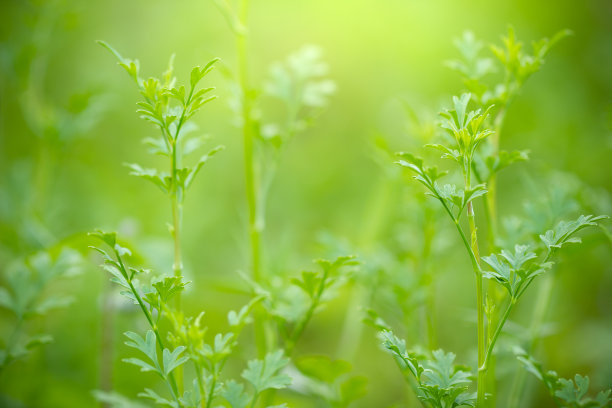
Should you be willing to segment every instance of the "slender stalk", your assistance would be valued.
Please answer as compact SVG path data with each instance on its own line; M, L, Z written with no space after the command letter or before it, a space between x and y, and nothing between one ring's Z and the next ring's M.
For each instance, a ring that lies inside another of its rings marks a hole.
M543 278L539 288L532 321L530 327L530 341L526 351L531 354L536 347L540 336L540 331L544 321L550 302L554 280L554 277L550 274L546 274ZM508 402L508 408L519 408L521 399L524 392L525 383L526 379L525 374L526 370L518 370L515 374Z
M453 220L456 227L462 239L462 241L470 257L474 273L476 278L477 298L477 311L478 315L477 319L478 351L478 366L481 367L484 362L485 352L485 344L486 334L484 324L484 307L483 296L482 273L479 258L476 228L474 219L475 219L473 208L470 201L467 206L468 212L468 217L470 225L472 242L469 242L459 222L443 199L439 198L439 200L448 214ZM485 392L486 372L479 369L478 373L477 392L477 407L484 407L485 401ZM469 184L466 184L466 188L469 188Z
M115 256L116 256L121 269L133 295L144 314L149 324L155 335L158 344L162 352L165 348L165 347L157 326L154 321L150 313L140 295L134 286L131 279L129 278L129 274L118 252L114 249ZM179 393L176 379L172 371L168 375L169 384L173 397L180 408L181 405L178 399Z
M337 346L337 355L348 361L352 361L354 356L357 351L365 325L361 321L361 306L371 304L369 299L372 289L371 285L356 284L353 288L350 302L347 308L342 331ZM365 222L361 234L361 248L370 247L373 242L376 242L381 228L384 224L389 212L388 208L391 201L392 188L389 180L386 176L378 184L376 188L375 193L370 195L371 199L364 214Z
M252 279L257 283L261 282L262 277L261 270L261 254L260 237L263 224L258 206L258 188L255 167L254 138L252 129L250 85L248 79L248 60L247 55L248 33L248 14L249 0L241 0L239 7L239 20L244 30L237 33L237 49L239 82L242 93L242 128L244 149L245 181L246 197L248 209L248 229L250 248ZM262 313L256 311L254 324L255 332L255 340L259 357L264 357L266 349L265 328Z
M424 246L423 244L422 262L420 267L427 280L427 289L425 305L425 316L427 331L427 343L430 350L435 350L437 347L437 338L435 308L435 282L432 269L430 263L431 250L434 236L434 217L430 207L425 207L425 222L423 234Z
M101 320L101 340L99 375L99 386L102 391L110 392L112 390L113 364L113 354L114 349L113 344L114 322L115 310L112 299L110 289L110 281L106 280L103 292L103 302ZM106 403L101 403L101 407L110 408L110 405Z
M474 270L476 277L477 301L477 325L478 347L478 364L479 368L478 372L477 389L477 407L485 407L486 370L481 370L485 360L486 335L484 321L484 307L483 284L482 272L480 267L479 258L477 234L477 229L475 223L475 216L473 207L471 201L467 205L467 209L471 235L471 244L472 252L476 260L478 268Z
M497 179L496 174L492 174L487 181L487 193L484 198L484 207L487 220L488 232L487 236L489 251L492 252L496 251L496 242L498 226L497 223ZM497 115L494 121L494 132L491 136L491 144L493 148L493 155L496 156L499 154L499 147L501 135L501 131L503 126L506 113L506 105L504 105Z
M479 368L479 373L481 369L482 371L486 372L488 363L493 351L494 347L499 336L509 316L509 315L516 303L517 298L510 298L510 302L506 308L505 311L500 320L495 331L492 336L489 342L486 352L483 364Z
M471 240L470 245L476 282L477 302L477 327L478 359L477 396L477 407L481 408L485 406L486 374L486 370L482 370L485 359L486 337L484 318L485 312L484 307L483 280L479 253L477 229L475 221L475 214L472 201L467 203L467 213L470 231ZM464 165L465 189L469 191L471 183L471 164L467 159Z
M216 386L217 376L218 375L216 369L214 362L213 364L213 376L211 384L206 401L206 408L210 408L211 406L214 395L214 390Z

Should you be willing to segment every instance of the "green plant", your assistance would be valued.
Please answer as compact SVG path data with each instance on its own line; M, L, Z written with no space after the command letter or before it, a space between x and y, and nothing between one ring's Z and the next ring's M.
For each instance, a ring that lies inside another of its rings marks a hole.
M236 345L238 335L248 320L251 307L260 299L255 299L238 313L232 311L227 315L231 331L225 334L215 334L212 344L205 341L206 328L201 324L203 313L195 318L185 318L182 311L173 307L170 301L185 289L186 284L181 277L171 276L153 277L147 285L140 281L149 271L128 266L123 258L132 252L117 243L116 233L97 232L93 235L112 249L110 254L102 248L94 247L104 258L103 266L112 276L111 280L124 289L120 292L139 307L150 328L143 337L137 333L129 331L124 334L129 339L125 344L140 351L146 358L128 358L123 361L138 366L142 372L154 372L166 385L170 398L162 397L155 389L147 388L139 396L154 401L157 405L178 408L211 407L215 398L224 397L233 408L254 406L261 392L270 388L283 388L290 384L290 378L277 372L288 362L280 351L268 354L263 361L259 360L250 361L242 376L254 386L254 393L249 396L243 393L243 387L232 380L223 383L220 378L221 371ZM176 370L190 361L194 369L194 380L184 388L178 383ZM164 319L171 321L171 327L166 336L162 336L160 326ZM98 397L104 401L115 401L119 398L114 394L98 393Z
M585 396L589 389L589 377L576 374L573 380L559 377L555 371L545 371L540 364L523 350L519 348L514 352L519 360L524 366L526 370L538 378L544 385L558 407L578 408L589 407L597 408L600 407L609 407L612 403L610 396L611 390L602 391L598 393L594 399Z
M427 194L436 199L453 222L470 260L476 281L478 360L476 407L486 407L496 398L494 392L487 394L487 384L495 384L494 379L487 378L493 371L492 355L498 339L513 308L536 277L548 271L553 266L552 257L557 250L568 243L581 242L574 234L584 228L596 225L607 216L580 216L576 221L559 223L555 228L540 235L540 241L516 244L513 251L504 249L496 255L500 241L496 236L495 174L513 163L527 159L526 153L519 151L511 153L499 150L499 134L507 106L528 77L539 69L550 47L568 32L559 33L551 41L543 40L534 44L534 55L523 54L511 28L508 37L504 39L505 50L493 47L493 51L506 69L504 84L496 87L496 93L492 93L479 80L491 70L492 62L487 59L478 59L477 55L482 44L475 41L471 34L466 34L458 44L466 62L453 62L449 64L464 75L466 86L475 94L465 93L453 99L452 108L442 111L440 126L447 136L444 143L426 145L443 152L442 157L456 161L460 171L454 179L462 180L462 184L440 184L440 179L449 173L425 165L423 159L408 153L399 153L398 164L416 173L414 178L427 188ZM416 379L419 398L435 406L456 406L473 404L468 398L456 400L458 389L447 388L444 395L437 394L431 399L423 394L424 390L421 380L418 361L407 354L405 346L387 330L383 331L383 345L402 361L400 368L410 371ZM483 197L491 255L482 258L474 204L477 197ZM485 287L482 279L492 280L505 290L505 296L493 286ZM461 219L465 211L469 232L464 231ZM482 108L470 110L469 105L473 98ZM464 386L468 381L459 381L460 389L465 391ZM497 309L504 310L501 316L497 316ZM440 351L438 357L444 359L445 354ZM491 102L497 102L502 107L495 107Z
M256 203L248 209L257 213L256 227L251 228L251 244L254 271L253 279L245 277L251 288L251 301L239 312L229 312L228 319L231 329L228 333L215 335L212 345L205 342L206 328L201 325L203 313L195 318L184 317L179 299L185 287L180 246L181 213L185 192L204 163L222 148L218 147L203 156L192 168L180 168L180 159L200 144L198 140L186 139L190 118L205 104L215 98L208 93L214 88L197 89L198 82L213 68L214 60L205 67L192 69L190 87L176 86L171 62L162 79L140 77L138 61L127 60L105 42L100 44L112 52L137 85L144 101L139 103L141 117L155 125L162 135L158 140L146 139L153 152L169 158L170 174L130 163L131 174L149 180L169 196L173 215L171 231L174 241L174 275L149 278L147 271L127 266L123 258L130 255L130 251L119 245L115 234L99 232L94 234L111 248L111 252L95 247L103 256L105 269L112 274L112 281L124 288L122 293L138 305L150 328L144 337L134 332L125 332L129 340L126 344L142 352L147 359L130 358L125 361L157 374L167 387L169 399L149 387L140 395L162 405L177 407L211 407L216 398L223 397L233 407L255 406L263 394L263 406L271 406L275 391L290 384L290 377L278 372L287 365L297 343L314 314L348 278L347 266L357 264L351 256L339 257L335 261L318 260L322 272L303 272L300 279L286 279L278 289L259 275L259 234L264 222L265 198L272 179L280 151L295 134L303 129L310 118L325 104L327 95L333 90L333 83L320 77L326 70L317 48L309 47L290 57L287 65L277 64L271 69L271 78L265 86L267 94L282 101L287 108L284 125L254 121L250 114L244 119L255 131L260 154L258 165L264 167L257 180ZM267 315L269 324L276 324L279 341L275 340L267 344L262 359L250 361L242 376L253 388L253 393L247 393L243 385L233 380L223 380L221 373L228 358L232 356L240 330L251 320L250 313L255 315L256 338L261 339L259 331ZM353 376L336 385L330 380L329 388L339 387L338 393L323 395L334 406L345 406L363 395L365 385L363 377ZM111 392L98 392L97 398L118 405L123 397ZM184 385L184 368L188 363L194 367L193 385ZM291 286L305 294L288 299L285 295ZM165 320L172 325L165 336L160 331ZM254 159L247 153L247 163ZM245 131L247 142L251 131Z
M13 317L12 331L7 331L6 337L1 337L0 360L0 375L4 373L8 366L30 354L33 349L53 341L52 335L44 333L31 334L27 323L37 318L43 318L52 310L68 306L72 302L72 297L60 294L49 293L49 287L56 281L63 278L67 278L79 273L81 258L79 253L71 249L59 247L44 251L40 251L23 260L18 260L8 267L3 277L3 285L0 289L0 306L10 312Z
M260 285L267 278L266 267L262 259L262 236L266 223L266 206L267 198L282 152L292 138L306 128L309 123L326 104L329 96L335 89L334 82L326 78L327 66L321 59L321 50L313 46L308 46L289 56L286 63L276 63L271 66L269 79L260 87L254 86L250 77L250 62L248 56L248 45L250 36L249 19L249 0L240 0L234 5L230 0L213 0L216 6L225 18L236 37L237 67L232 79L235 83L236 96L233 105L242 134L246 197L248 212L248 227L251 275L254 282ZM283 115L275 119L264 116L259 108L265 95L280 102L284 107ZM259 355L263 355L269 346L265 340L266 324L260 315L255 322L256 342Z

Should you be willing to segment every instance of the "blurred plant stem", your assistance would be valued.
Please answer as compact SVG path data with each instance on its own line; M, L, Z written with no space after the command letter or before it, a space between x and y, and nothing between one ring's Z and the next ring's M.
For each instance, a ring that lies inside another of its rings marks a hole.
M114 345L113 341L114 327L114 319L115 309L113 303L111 281L106 278L103 287L102 295L101 326L99 372L99 389L105 392L111 392L113 388L112 380L113 376L113 365ZM103 408L110 408L110 405L106 403L100 403Z
M372 292L376 285L371 285L371 287L367 287L360 285L354 285L350 303L347 308L342 331L340 335L336 353L342 358L351 362L358 349L364 326L361 320L361 316L363 307L371 303ZM383 178L378 184L375 194L370 195L371 198L365 212L365 227L362 231L359 247L364 248L371 247L372 243L376 242L380 231L389 212L389 205L391 201L391 194L395 189L387 176L383 176Z
M526 353L533 354L542 335L542 328L549 306L552 295L552 291L554 282L554 277L552 273L543 275L540 283L537 300L535 306L529 333L529 343L526 350ZM514 376L511 389L508 400L508 408L517 408L524 406L522 398L525 391L526 379L526 370L517 370Z
M479 261L479 254L477 230L475 223L475 215L472 202L467 203L467 210L470 229L471 241L471 253L473 257L472 263L475 274L477 295L477 325L478 347L478 367L477 394L477 407L481 408L485 406L486 370L484 366L485 359L486 337L484 322L484 309L483 280L482 273ZM466 180L466 189L470 189L469 173Z
M487 227L487 232L488 252L493 253L498 251L497 243L498 229L497 192L497 174L493 173L490 177L487 183L487 193L484 197L484 210ZM495 157L499 157L501 133L505 118L508 103L505 103L496 116L494 120L494 132L491 136L492 154ZM491 390L491 397L487 402L489 407L496 407L496 402L497 392L495 392L497 386L496 379L496 359L491 357L487 368L489 381L486 387ZM494 305L500 305L503 300L504 292L498 285L487 285L487 295L492 297ZM492 308L490 317L493 319L497 318L496 308Z
M261 267L261 249L260 242L263 220L259 219L263 216L258 208L258 187L255 169L255 156L253 126L251 114L252 108L252 96L248 76L249 63L248 58L248 37L249 33L248 26L249 0L241 0L238 12L238 17L242 30L236 31L236 40L238 63L238 74L242 100L241 106L245 175L246 198L248 209L248 233L249 237L252 278L258 284L262 281ZM255 315L255 341L258 355L261 359L266 353L265 327L262 314L257 307Z

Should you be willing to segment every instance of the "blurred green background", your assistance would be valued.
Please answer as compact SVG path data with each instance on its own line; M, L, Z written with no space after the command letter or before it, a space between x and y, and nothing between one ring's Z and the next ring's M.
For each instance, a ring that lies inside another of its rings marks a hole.
M311 260L345 249L362 257L365 272L391 249L409 252L419 247L420 237L411 231L424 222L410 211L424 192L398 175L391 160L380 160L371 141L382 136L394 150L419 150L422 143L411 130L403 102L420 115L432 116L463 90L460 78L443 63L458 56L452 40L469 29L484 41L498 43L510 23L526 43L568 28L575 33L553 49L542 70L530 79L508 113L501 146L506 149L530 149L531 160L499 176L500 213L505 216L523 216L532 204L549 197L542 217L612 212L612 1L590 1L288 0L251 1L250 78L255 85L264 82L271 62L279 61L305 44L320 45L338 90L314 126L293 140L285 151L269 197L263 261L269 274L293 273L311 266ZM0 268L5 269L14 260L58 242L68 242L88 256L80 276L54 284L50 289L74 295L73 304L31 324L52 334L56 340L10 368L0 379L0 392L33 407L84 407L96 405L90 390L100 388L102 344L105 332L114 345L112 372L114 389L132 397L152 379L120 361L127 353L121 332L145 326L131 309L124 309L103 329L103 297L109 281L85 248L89 243L82 233L99 228L119 231L142 258L144 264L156 270L171 270L172 246L166 227L171 210L157 189L128 174L125 162L137 162L149 167L160 164L143 148L141 140L156 131L134 113L139 96L126 74L94 40L105 40L127 57L139 58L144 76L161 74L173 52L179 81L187 80L191 67L220 56L227 71L236 66L234 37L212 1L171 1L145 0L31 1L3 0L0 5L0 175ZM248 301L235 291L248 262L241 136L232 121L228 80L219 69L206 78L207 86L216 86L219 97L195 119L202 132L210 135L213 143L228 147L203 170L185 202L184 247L188 279L194 281L184 298L187 311L195 313L205 309L210 329L222 331L226 312ZM595 390L612 387L612 255L610 244L602 230L593 231L562 255L548 317L550 332L536 356L565 377L587 373ZM351 300L360 289L357 281L313 321L300 347L302 353L327 353L340 358L349 348L354 371L369 377L368 395L354 405L366 407L406 406L410 391L390 357L378 349L374 331L364 326L356 344L343 344L342 329ZM437 227L436 304L440 347L456 352L459 361L475 366L472 274L451 226L442 219ZM389 302L374 300L378 312L416 342L420 336L401 324ZM534 299L530 295L512 320L527 325ZM532 407L550 404L540 384L533 383ZM499 367L500 382L511 381L513 365ZM310 402L288 395L291 406L316 406ZM10 329L10 315L3 316L2 332ZM252 348L247 337L242 347L247 355ZM404 273L412 273L409 255ZM349 318L360 319L356 309Z

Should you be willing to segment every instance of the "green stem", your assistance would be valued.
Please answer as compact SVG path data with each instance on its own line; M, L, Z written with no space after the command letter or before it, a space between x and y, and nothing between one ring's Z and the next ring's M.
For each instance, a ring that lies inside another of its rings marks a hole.
M165 348L165 347L157 326L154 322L150 313L140 295L134 286L127 270L118 252L114 250L122 272L129 286L131 291L144 314L149 324L155 335L158 344L162 352ZM181 405L178 399L178 389L176 380L174 375L171 371L168 375L169 383L173 397L180 408Z
M488 363L492 353L497 340L502 331L503 327L507 320L511 311L516 303L517 298L511 298L509 303L497 326L497 327L490 340L486 352L483 364L479 368L479 373L481 370L486 372Z
M214 391L216 384L218 374L214 362L213 365L213 377L206 401L206 408L210 408L211 406L214 395Z
M477 333L478 355L478 366L481 367L485 364L486 334L484 320L485 312L484 307L483 280L479 253L477 229L475 221L475 214L472 201L467 202L467 214L470 231L470 251L476 281L477 307ZM486 385L486 371L479 368L477 382L477 407L481 408L485 407ZM466 161L464 167L465 189L469 191L471 183L471 162ZM465 236L463 236L464 244L466 241Z
M239 19L245 31L237 33L237 48L239 81L242 93L242 126L244 150L245 178L246 197L248 209L249 235L252 277L256 283L261 283L261 256L260 237L262 224L259 219L255 165L254 142L254 136L252 131L251 104L250 86L248 80L248 60L247 56L248 26L248 0L240 0ZM256 312L255 321L255 340L259 357L263 357L266 351L265 328L263 318L260 312Z
M487 233L489 252L496 252L496 241L498 228L497 217L497 179L496 174L491 174L487 182L487 193L484 198L484 207L487 221L488 235ZM491 144L493 148L493 155L498 157L499 151L499 147L501 136L501 132L504 122L506 111L506 106L502 106L494 121L494 132L491 136Z
M195 375L198 385L198 387L200 391L200 395L205 395L205 389L204 384L202 380L203 371L200 365L196 360L192 359L192 360L194 364ZM202 400L201 405L204 408L205 404L205 400Z
M477 301L477 325L478 347L478 366L483 367L485 359L486 335L484 321L484 306L483 287L482 272L480 267L479 258L477 234L477 229L475 223L475 216L472 204L470 201L467 205L468 218L471 232L471 248L478 267L474 271L476 275ZM486 371L478 369L477 392L477 407L485 407L485 402L486 376Z
M546 274L543 278L539 288L532 321L530 327L530 340L526 351L530 354L536 349L540 335L540 331L544 321L549 305L552 294L554 279L551 274ZM519 408L521 399L524 392L525 380L525 370L518 370L515 375L508 401L508 407L513 408Z
M435 350L437 347L437 343L435 305L435 282L432 269L430 265L431 250L434 236L434 217L430 208L426 206L425 211L425 222L423 234L424 243L422 257L422 262L420 266L427 283L427 289L425 305L425 315L427 330L427 342L430 350Z

